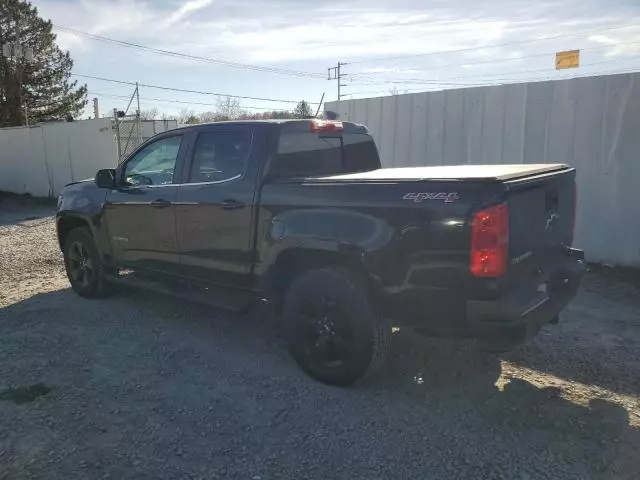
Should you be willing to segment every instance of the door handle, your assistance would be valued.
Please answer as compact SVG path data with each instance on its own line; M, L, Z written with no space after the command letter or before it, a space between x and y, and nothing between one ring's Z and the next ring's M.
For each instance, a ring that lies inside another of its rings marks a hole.
M222 208L225 210L234 210L243 208L245 206L244 203L238 201L233 199L227 199L222 202Z
M149 204L153 207L159 208L163 208L171 206L171 202L168 201L163 199L156 199Z

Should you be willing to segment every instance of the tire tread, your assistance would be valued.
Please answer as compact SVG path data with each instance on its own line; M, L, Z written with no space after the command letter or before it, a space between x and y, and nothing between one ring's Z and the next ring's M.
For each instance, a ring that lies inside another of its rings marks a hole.
M78 290L72 283L72 287L77 294L86 298L101 298L107 296L111 291L110 286L106 280L105 275L104 266L101 260L91 232L88 228L83 226L72 229L68 234L65 243L65 257L69 245L74 241L81 240L85 242L90 254L94 257L98 278L95 286L86 290ZM66 257L65 259L65 270L66 268Z
M372 353L364 372L361 376L350 382L343 382L344 385L363 381L376 373L384 363L390 351L391 341L391 329L385 318L381 315L377 313L377 306L367 285L353 272L349 269L341 266L333 266L309 271L303 274L297 279L293 283L289 291L295 291L299 282L304 282L312 275L322 274L331 276L335 278L337 282L344 282L346 288L350 291L349 295L357 295L359 298L359 303L368 309L367 316L373 320L373 336Z

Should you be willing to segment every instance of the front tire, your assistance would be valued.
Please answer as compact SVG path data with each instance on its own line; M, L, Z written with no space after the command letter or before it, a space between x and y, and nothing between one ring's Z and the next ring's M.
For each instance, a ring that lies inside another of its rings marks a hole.
M65 243L64 250L64 259L66 272L72 288L77 294L86 298L95 298L105 296L108 292L108 286L105 280L104 268L93 238L90 232L87 228L76 228L68 233Z
M305 273L294 282L286 296L283 308L283 324L285 336L289 350L300 367L313 378L327 384L341 386L348 386L374 373L385 360L389 350L391 329L374 306L369 289L363 281L347 269L336 267L330 267Z

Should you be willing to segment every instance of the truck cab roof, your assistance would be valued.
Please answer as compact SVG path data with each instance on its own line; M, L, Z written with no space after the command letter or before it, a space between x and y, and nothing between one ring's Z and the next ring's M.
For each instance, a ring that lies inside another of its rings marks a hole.
M337 123L342 126L341 130L345 133L368 133L368 129L363 125L351 122L333 121L327 121L315 118L305 119L271 119L249 120L236 120L209 122L183 126L170 131L196 129L204 127L221 125L228 126L245 126L268 125L284 125L290 128L311 131L311 125L318 122Z

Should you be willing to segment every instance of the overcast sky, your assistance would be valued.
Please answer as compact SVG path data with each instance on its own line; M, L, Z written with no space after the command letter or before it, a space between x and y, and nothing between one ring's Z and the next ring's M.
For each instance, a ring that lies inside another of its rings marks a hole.
M339 62L351 62L342 71L352 76L343 79L345 99L384 95L393 89L405 92L600 73L640 70L640 0L501 0L480 2L476 0L135 0L31 0L43 17L51 19L55 25L162 49L233 62L327 75L327 68ZM324 91L328 101L336 98L336 82L318 78L258 72L154 54L89 39L57 30L59 46L71 51L76 73L194 90L298 101L318 102ZM172 113L187 105L148 99L174 100L214 104L215 97L141 87L142 108L156 107L161 111ZM78 79L88 84L90 97L98 96L103 111L126 106L126 101L115 96L130 94L133 87L95 80ZM554 71L555 51L582 48L580 69ZM242 100L243 107L288 108L288 103ZM212 108L194 103L190 107L197 112ZM551 36L559 37L540 41L528 41Z

